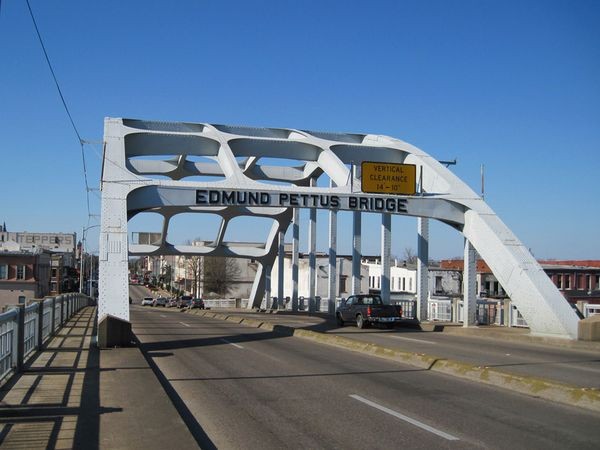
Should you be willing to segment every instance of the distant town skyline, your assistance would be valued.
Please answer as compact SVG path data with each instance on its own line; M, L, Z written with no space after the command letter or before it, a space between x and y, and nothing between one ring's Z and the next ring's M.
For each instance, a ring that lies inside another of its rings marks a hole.
M134 1L91 4L69 1L56 4L31 1L39 27L69 108L84 140L92 218L88 217L80 147L58 96L24 3L3 1L0 16L1 61L0 90L3 119L0 123L0 185L3 191L0 218L9 231L76 233L79 240L83 228L100 222L99 180L101 167L103 120L106 116L384 134L408 141L440 160L458 159L451 170L480 193L480 165L485 164L485 198L491 207L538 259L598 259L600 255L600 212L597 205L600 138L600 3L591 1L450 2L305 2L301 4L264 2L261 7L241 1L225 5L181 1L169 6ZM444 224L432 223L430 255L437 260L462 255L462 236ZM416 249L416 218L394 217L392 252L400 257L406 247ZM184 218L174 224L172 238L178 242L198 237L209 240L217 225L214 217L203 224ZM379 253L379 216L364 216L363 250L369 256ZM259 221L241 219L230 232L230 240L242 235L259 240L264 228ZM339 214L339 253L350 253L350 215ZM318 250L327 250L327 211L319 211ZM156 231L156 221L133 219L129 231ZM88 249L97 249L98 227L87 232ZM306 228L301 231L301 250L306 250Z

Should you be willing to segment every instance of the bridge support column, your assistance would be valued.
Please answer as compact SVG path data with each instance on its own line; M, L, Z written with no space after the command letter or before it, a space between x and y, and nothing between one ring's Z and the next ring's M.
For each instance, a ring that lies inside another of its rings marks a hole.
M361 260L362 256L361 251L361 212L353 212L353 237L352 260L352 286L351 293L354 295L361 293Z
M271 294L271 277L272 265L268 265L266 266L265 267L264 274L265 280L264 284L265 288L265 296L264 294L265 302L265 309L269 309L272 307L271 302L272 301Z
M278 303L276 307L278 309L281 307L285 308L284 297L284 276L285 250L284 246L285 242L285 233L282 229L278 233L278 272L277 279L278 283L277 296Z
M328 283L328 313L332 315L335 314L335 301L337 293L337 211L333 210L330 210L329 215L329 260ZM333 187L333 182L331 182L331 187Z
M292 311L298 311L298 292L299 270L299 209L295 208L293 211L292 226L292 301Z
M417 220L418 231L417 252L417 313L416 317L419 321L423 321L427 320L428 304L428 258L429 251L429 219L420 217Z
M465 238L464 247L464 259L463 282L463 326L466 327L475 325L476 307L476 268L475 249L467 238Z
M384 303L390 303L390 273L391 243L391 215L388 213L382 213L381 241L381 296Z
M121 183L123 172L110 168L103 175L102 183L101 218L101 224L99 244L99 258L100 262L99 273L98 326L98 344L101 348L131 345L132 336L129 318L127 212L127 197L130 187L125 183ZM106 120L104 132L105 140L105 159L112 161L121 161L123 152L123 139L119 137L120 133L120 124L115 120Z
M317 211L314 207L309 210L308 246L309 258L309 313L315 312L316 308L316 234L316 229ZM311 186L314 186L314 180L311 180Z

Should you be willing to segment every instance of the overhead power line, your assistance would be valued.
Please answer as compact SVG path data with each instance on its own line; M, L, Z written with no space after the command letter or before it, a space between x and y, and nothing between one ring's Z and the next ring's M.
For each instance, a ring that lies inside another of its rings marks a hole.
M74 131L75 132L80 143L82 142L82 139L67 105L50 60L42 38L36 21L32 10L30 4L29 0L26 0L26 2L39 42L41 46L48 66L51 73L57 89L64 108L67 114Z
M84 146L88 141L83 140L78 130L72 115L69 109L63 94L59 83L50 60L40 32L30 4L29 0L25 0L40 44L44 54L45 59L52 76L63 106L80 145L81 151L83 170L84 179L86 190L86 200L88 217L91 217L89 194L90 190L88 182L86 161L85 157Z

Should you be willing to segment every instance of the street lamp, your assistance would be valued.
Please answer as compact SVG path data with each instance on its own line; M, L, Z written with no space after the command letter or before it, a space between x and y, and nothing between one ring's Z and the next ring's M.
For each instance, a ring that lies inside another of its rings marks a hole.
M85 235L87 231L93 228L100 227L100 225L90 225L92 226L84 227L82 229L82 244L80 254L80 271L79 292L82 293L83 291L83 267L84 253L83 253L86 240Z

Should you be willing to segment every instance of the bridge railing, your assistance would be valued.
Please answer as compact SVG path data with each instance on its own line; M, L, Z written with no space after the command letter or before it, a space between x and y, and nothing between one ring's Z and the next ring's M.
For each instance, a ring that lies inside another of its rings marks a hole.
M32 299L28 305L23 304L5 307L5 312L0 314L0 384L14 373L21 371L26 361L36 350L40 350L49 339L58 331L61 326L82 308L91 304L91 298L85 295L77 293L70 293L40 300Z

